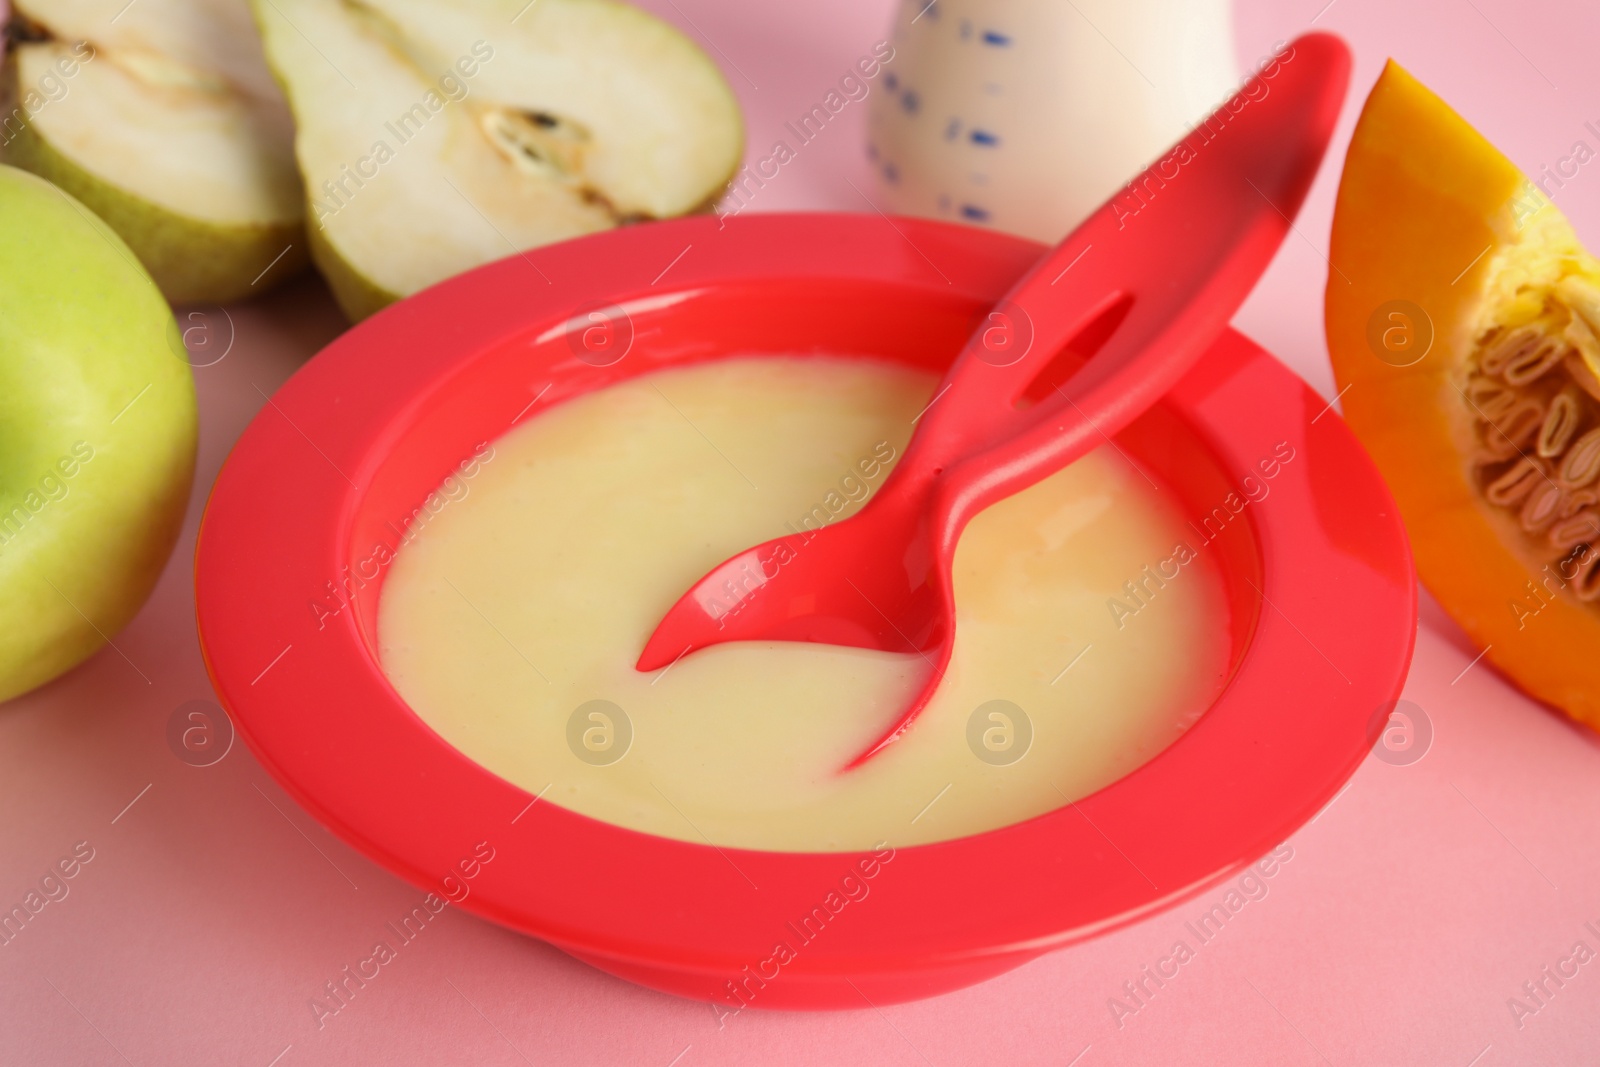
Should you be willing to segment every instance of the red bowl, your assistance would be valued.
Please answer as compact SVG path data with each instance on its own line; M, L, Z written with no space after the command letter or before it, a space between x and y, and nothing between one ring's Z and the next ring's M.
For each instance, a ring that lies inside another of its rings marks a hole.
M622 229L501 260L401 302L346 333L296 374L248 427L218 478L201 527L195 576L201 645L218 694L261 763L320 821L382 866L478 915L543 939L606 971L658 989L736 1007L831 1008L913 999L961 987L1179 902L1226 878L1274 847L1331 799L1376 739L1405 676L1415 635L1416 585L1403 526L1374 466L1334 412L1264 351L1237 333L1228 333L1166 399L1119 437L1117 444L1170 489L1225 577L1233 671L1219 698L1189 731L1145 765L1087 798L1019 824L961 839L867 854L723 850L618 828L534 798L455 751L404 704L378 666L374 626L386 559L403 521L477 444L563 400L654 369L733 355L815 353L870 356L942 371L986 310L1042 253L1041 245L987 231L909 219L810 214L691 219Z

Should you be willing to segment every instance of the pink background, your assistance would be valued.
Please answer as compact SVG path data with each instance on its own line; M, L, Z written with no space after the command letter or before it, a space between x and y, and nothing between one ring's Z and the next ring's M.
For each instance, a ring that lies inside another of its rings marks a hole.
M1056 953L979 987L921 1003L821 1016L744 1012L719 1029L709 1008L618 982L549 948L450 909L320 1031L307 1002L421 897L322 830L284 795L241 744L207 769L181 763L166 745L167 721L180 702L211 696L194 635L190 559L204 494L231 443L270 392L343 325L318 283L308 279L269 299L230 309L236 338L227 359L196 372L203 416L200 473L185 536L153 599L116 644L61 680L0 709L0 905L10 908L79 840L96 850L62 901L48 905L0 955L0 1062L38 1064L640 1063L645 1065L870 1061L911 1064L1283 1063L1480 1065L1593 1062L1600 1039L1600 961L1587 964L1535 1015L1515 1021L1506 1001L1581 940L1600 951L1600 850L1600 739L1515 694L1427 599L1406 697L1424 709L1436 736L1424 759L1405 767L1369 759L1334 803L1290 840L1294 858L1144 1008L1116 1024L1107 1002L1167 950L1223 890L1091 943ZM1251 58L1311 24L1341 32L1358 52L1352 97L1336 146L1297 228L1236 324L1330 396L1320 308L1332 198L1350 125L1386 54L1399 57L1531 173L1564 156L1600 115L1600 15L1590 0L1333 0L1241 0L1238 54ZM890 1L652 0L648 5L705 41L743 100L753 159L887 30ZM854 104L758 195L751 209L865 209L864 108ZM1600 246L1600 167L1556 193L1590 246Z

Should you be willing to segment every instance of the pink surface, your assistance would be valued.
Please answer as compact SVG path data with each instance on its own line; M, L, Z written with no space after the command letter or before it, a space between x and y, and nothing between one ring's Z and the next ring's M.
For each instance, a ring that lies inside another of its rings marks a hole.
M1290 841L1265 889L1204 944L1186 926L1224 898L1223 890L1092 943L1054 954L982 986L927 1002L822 1016L745 1012L719 1025L710 1009L615 981L546 947L448 909L319 1029L309 1002L422 898L310 822L239 745L210 768L182 763L167 746L167 721L182 702L211 696L194 637L189 568L195 521L227 447L273 389L342 325L322 289L311 279L257 303L203 314L232 351L196 375L202 402L202 467L186 536L149 606L109 649L60 681L0 709L0 905L8 910L81 841L94 857L0 954L0 1064L635 1063L1077 1063L1507 1064L1592 1062L1600 1031L1600 961L1583 965L1533 1013L1516 1018L1507 1004L1581 942L1600 951L1600 739L1520 697L1489 670L1436 608L1426 607L1407 695L1432 723L1433 744L1422 760L1402 767L1369 758L1344 793ZM1250 58L1315 22L1345 34L1358 56L1350 114L1305 212L1269 275L1235 322L1328 395L1333 391L1319 330L1327 232L1343 139L1385 55L1395 54L1529 171L1558 162L1600 117L1599 15L1591 5L1477 0L1400 4L1363 0L1277 4L1246 0L1239 13L1239 54ZM716 0L659 0L650 5L711 43L746 106L753 159L884 33L888 3L739 4ZM750 209L869 209L872 181L861 152L864 109L854 104L756 197ZM1591 245L1600 245L1600 171L1583 170L1555 195ZM1133 1012L1110 1007L1179 940L1195 955Z

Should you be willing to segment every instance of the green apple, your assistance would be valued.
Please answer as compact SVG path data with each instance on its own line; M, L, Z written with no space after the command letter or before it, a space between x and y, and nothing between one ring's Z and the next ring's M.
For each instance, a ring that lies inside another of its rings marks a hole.
M173 317L157 288L124 241L80 203L40 177L0 165L0 595L9 619L0 629L0 699L7 699L52 679L92 654L135 615L161 573L182 526L194 471L197 419L193 382Z
M48 178L91 208L125 239L173 303L221 303L261 292L296 273L310 257L303 226L303 196L294 163L292 119L265 62L246 0L17 0L0 117L0 159Z
M269 64L283 84L296 124L296 155L308 196L307 221L313 256L349 317L357 318L456 273L528 248L643 219L677 215L706 207L720 195L741 158L743 133L737 102L717 67L694 43L662 20L615 0L258 0L254 4Z

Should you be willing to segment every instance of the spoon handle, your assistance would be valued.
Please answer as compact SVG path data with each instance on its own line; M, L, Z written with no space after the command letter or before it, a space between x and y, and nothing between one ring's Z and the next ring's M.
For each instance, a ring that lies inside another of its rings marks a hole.
M1316 175L1349 82L1350 56L1345 44L1329 34L1312 33L1281 49L1243 88L1039 262L989 314L952 367L919 425L900 470L936 491L952 535L978 510L1053 473L1122 429L1161 397L1220 334L1275 254Z

